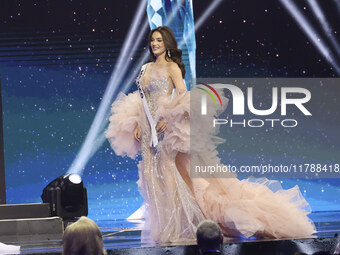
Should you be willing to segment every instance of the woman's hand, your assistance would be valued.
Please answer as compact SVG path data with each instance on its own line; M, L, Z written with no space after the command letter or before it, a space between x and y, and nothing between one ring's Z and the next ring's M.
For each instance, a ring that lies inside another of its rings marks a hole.
M167 122L163 119L162 120L158 122L157 127L156 126L157 131L161 133L165 131L167 126Z
M134 130L134 136L137 141L141 142L140 138L141 136L140 126L137 124Z

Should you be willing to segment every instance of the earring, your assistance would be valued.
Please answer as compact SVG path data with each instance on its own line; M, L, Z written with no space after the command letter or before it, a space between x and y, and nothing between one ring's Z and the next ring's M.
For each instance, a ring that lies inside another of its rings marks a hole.
M167 53L169 58L171 58L171 54L169 49L168 48Z

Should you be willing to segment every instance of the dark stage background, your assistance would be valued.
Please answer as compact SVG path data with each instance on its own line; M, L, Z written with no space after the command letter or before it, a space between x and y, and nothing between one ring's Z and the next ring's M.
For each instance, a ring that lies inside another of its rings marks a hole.
M50 181L66 172L76 156L92 122L129 28L139 1L85 1L13 0L0 2L0 62L7 203L19 203L40 202L41 191ZM265 1L223 1L205 21L203 25L196 33L196 68L198 77L338 77L332 67L315 47L279 1ZM142 199L138 192L136 182L138 177L136 163L141 159L132 160L115 156L106 141L89 161L83 175L85 185L88 189L89 205L89 216L95 219L125 219L141 205ZM339 197L340 192L338 179L290 179L281 181L285 189L298 184L314 211L340 210ZM322 1L322 9L327 15L328 22L333 29L332 33L339 43L340 13L335 1ZM299 0L299 8L321 34L321 29L306 2ZM195 21L201 16L212 1L193 1ZM146 36L134 58L125 60L133 62L144 52L147 45ZM129 91L137 89L134 84Z

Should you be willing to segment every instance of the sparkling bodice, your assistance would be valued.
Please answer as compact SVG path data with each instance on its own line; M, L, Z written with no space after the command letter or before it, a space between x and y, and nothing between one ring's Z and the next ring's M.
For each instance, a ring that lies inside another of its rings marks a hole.
M167 76L164 76L159 78L155 78L151 77L149 81L149 84L144 84L144 80L142 78L141 80L141 84L151 113L153 117L154 116L157 108L156 101L157 98L162 95L167 94L169 86L169 80Z
M143 80L142 78L142 83L144 90L144 92L149 94L151 98L156 98L161 95L167 93L169 86L169 82L168 77L164 76L165 77L157 78L150 78L149 84L144 84Z

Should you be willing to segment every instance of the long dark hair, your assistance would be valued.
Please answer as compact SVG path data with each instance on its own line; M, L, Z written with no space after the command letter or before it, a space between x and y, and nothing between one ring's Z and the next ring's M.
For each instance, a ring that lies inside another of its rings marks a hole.
M157 31L157 32L161 33L166 49L171 52L170 53L171 57L170 58L167 53L166 51L165 57L166 61L170 61L170 59L178 65L182 73L182 76L184 79L186 71L185 70L185 66L182 61L182 50L178 49L177 42L173 32L169 27L165 26L160 26L150 31L148 42L149 44L150 57L151 61L155 61L156 59L155 55L153 54L151 46L151 38L153 33Z

